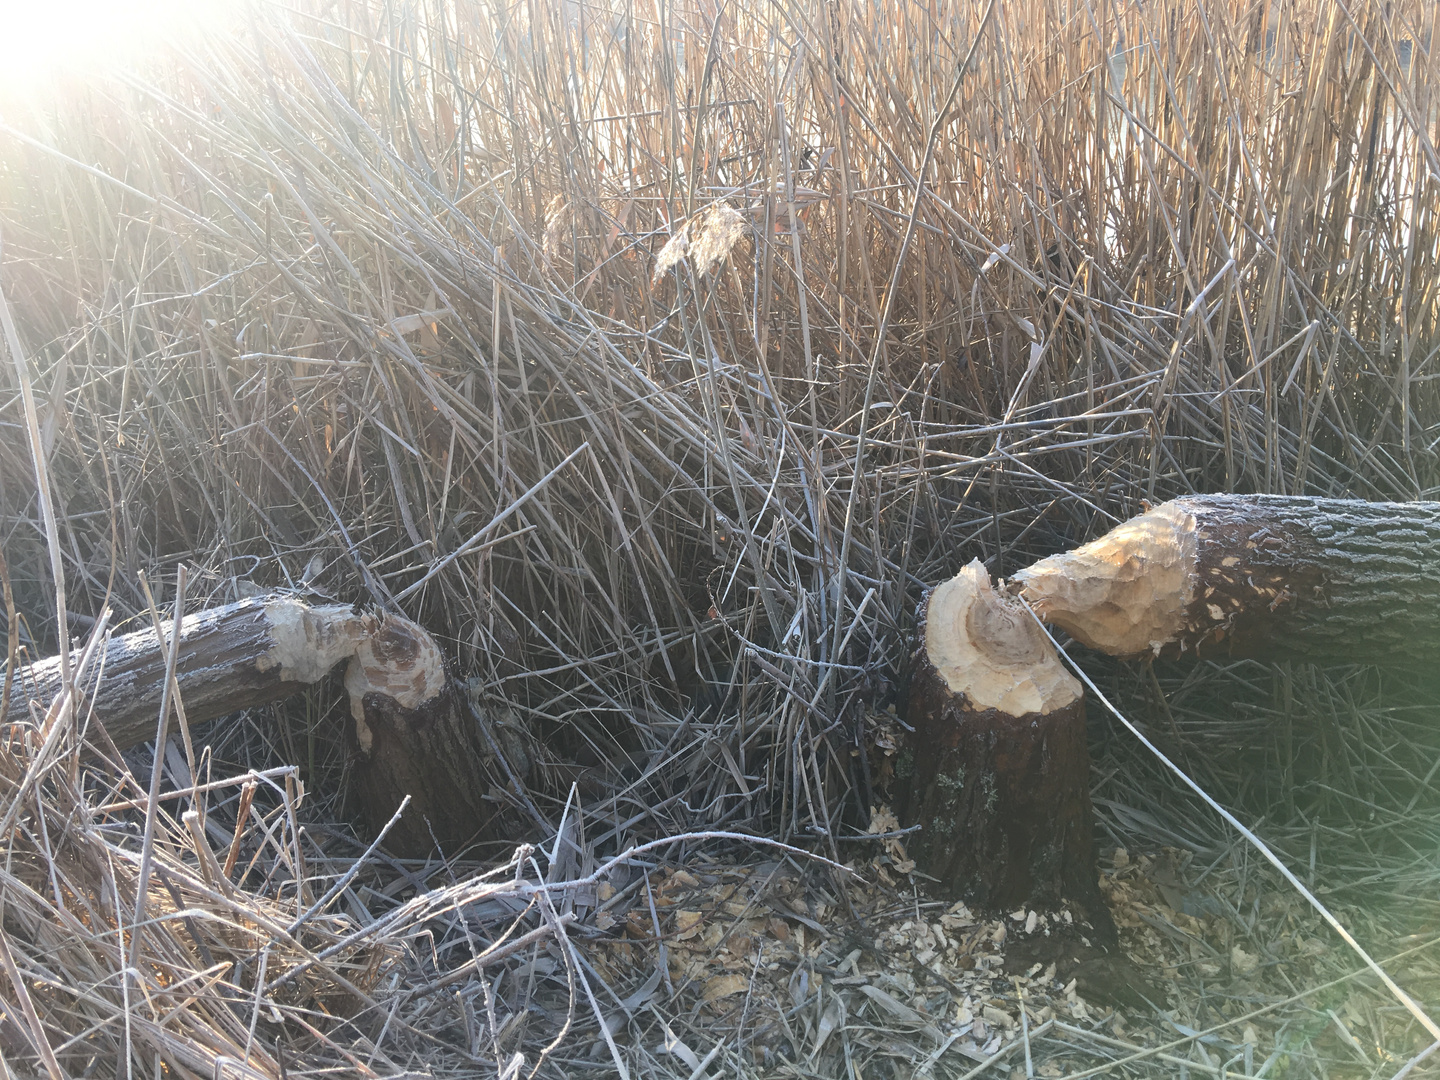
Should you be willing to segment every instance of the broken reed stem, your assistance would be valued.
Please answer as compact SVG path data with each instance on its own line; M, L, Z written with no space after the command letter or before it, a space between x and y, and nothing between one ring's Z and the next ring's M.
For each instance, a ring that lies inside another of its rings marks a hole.
M5 667L3 686L0 690L0 719L8 715L10 699L14 684L19 647L19 626L12 585L7 564L2 551L0 553L0 596L4 602L7 625Z
M154 748L151 775L145 814L127 969L133 974L138 971L138 960L145 934L146 904L159 806L159 797L173 688L178 686L175 677L181 634L180 629L184 613L186 567L182 563L177 570L174 605ZM163 628L157 625L156 631L159 642L165 643Z
M178 661L178 645L169 650L176 656L172 660L167 652L166 675L166 690L174 706L177 722L180 729L192 786L191 809L201 812L201 821L203 827L203 811L198 798L199 777L196 768L196 760L177 675L174 666ZM148 578L142 573L139 578L157 640L163 646L166 640L162 620L150 589ZM176 641L180 639L182 623L178 614L172 624ZM177 578L177 590L183 578L183 565ZM157 745L157 754L161 751Z
M254 795L258 785L255 780L251 779L245 782L242 788L236 815L236 821L230 845L221 875L227 880L231 880L238 857L242 838L245 832Z
M295 771L298 766L282 766L276 768L208 782L195 789L162 793L158 802L163 803L192 797L195 791L206 793L234 786L241 786L243 800L243 788L255 786L255 777L270 779L284 776ZM144 798L137 798L98 805L92 808L94 813L104 815L132 809L143 808L148 800Z
M391 818L379 832L366 850L341 877L337 879L321 898L315 902L286 928L286 933L292 937L311 919L346 889L374 855L411 802L411 796L407 793L403 798ZM232 861L227 859L227 867Z

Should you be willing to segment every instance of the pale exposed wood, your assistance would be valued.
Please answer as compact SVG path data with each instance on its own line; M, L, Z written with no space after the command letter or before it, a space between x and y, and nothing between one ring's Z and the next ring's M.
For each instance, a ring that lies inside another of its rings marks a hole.
M996 593L982 564L975 560L954 578L935 587L927 603L924 640L927 659L951 691L964 694L975 710L995 709L1010 715L1053 712L1074 702L1083 694L1079 682L1066 671L1048 640L1023 607Z
M1087 646L1115 654L1136 654L1169 643L1181 633L1196 574L1196 524L1194 515L1180 503L1168 503L1120 525L1096 541L1039 562L1015 575L1026 598L1045 621L1058 625Z

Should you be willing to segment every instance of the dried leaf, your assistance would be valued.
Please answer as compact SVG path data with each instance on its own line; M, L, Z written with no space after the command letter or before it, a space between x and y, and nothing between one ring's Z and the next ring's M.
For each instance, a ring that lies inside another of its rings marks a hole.
M819 1056L829 1036L836 1030L845 1025L847 1013L844 998L837 994L832 994L817 1026L816 1043L811 1056L813 1060Z
M1231 964L1235 974L1242 976L1251 976L1258 969L1260 961L1258 956L1246 952L1239 945L1235 945L1231 952Z
M1003 256L1008 254L1010 249L1010 244L1002 244L997 251L991 253L987 258L981 268L980 272L984 274L993 268L1000 260Z
M702 997L705 1002L709 1003L743 992L748 988L749 980L746 976L735 974L725 974L707 980Z
M657 1052L671 1054L679 1058L689 1068L693 1071L698 1071L700 1067L700 1059L688 1046L685 1042L673 1034L668 1025L664 1025L664 1040L657 1049Z
M870 823L867 834L876 835L896 830L899 826L898 818L888 806L876 807L872 806L870 810Z
M657 284L662 277L682 261L688 249L688 238L685 226L682 226L663 247L657 257L656 266L652 281Z
M694 215L679 228L658 254L653 279L656 283L688 254L697 274L704 274L725 259L738 241L750 229L744 215L732 207L722 203L707 208Z
M987 1024L1006 1028L1013 1027L1016 1023L1015 1019L1008 1013L994 1006L986 1004L982 1009L982 1015Z
M628 1011L632 1011L644 1005L655 993L662 979L662 970L658 965L653 972L638 989L621 1001L622 1007Z

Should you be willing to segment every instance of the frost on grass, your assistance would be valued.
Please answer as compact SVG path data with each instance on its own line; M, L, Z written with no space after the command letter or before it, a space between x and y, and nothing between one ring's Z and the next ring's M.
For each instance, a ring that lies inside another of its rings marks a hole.
M688 255L697 274L703 274L717 265L727 257L734 246L749 231L745 216L727 204L716 204L695 214L678 229L658 254L653 279L656 283Z

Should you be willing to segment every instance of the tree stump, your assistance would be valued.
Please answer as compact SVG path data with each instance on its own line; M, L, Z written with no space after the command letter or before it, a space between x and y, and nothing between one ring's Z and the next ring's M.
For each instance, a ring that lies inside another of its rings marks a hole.
M930 592L922 605L920 635L908 696L907 720L913 728L914 777L903 806L903 819L924 825L907 846L922 871L938 879L950 895L988 909L1008 911L1023 905L1052 910L1069 900L1099 924L1110 925L1099 894L1094 853L1082 685L1065 670L1052 644L1021 604L996 592L978 560Z
M481 833L498 812L482 800L496 785L483 766L492 756L479 724L446 672L441 651L432 637L414 622L391 615L359 644L345 674L358 751L350 787L373 831L383 827L408 793L412 801L403 818L388 832L387 845L398 854L422 856L432 853L438 845L445 855L452 856Z
M1308 497L1211 495L1177 498L1130 520L1093 542L1039 562L1015 575L1016 586L1041 618L1060 627L1083 644L1114 655L1190 655L1421 667L1440 662L1440 503L1377 503Z

